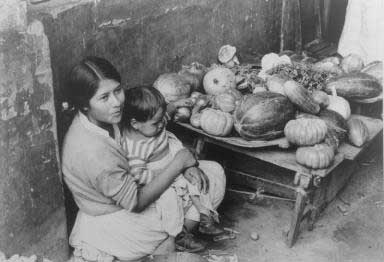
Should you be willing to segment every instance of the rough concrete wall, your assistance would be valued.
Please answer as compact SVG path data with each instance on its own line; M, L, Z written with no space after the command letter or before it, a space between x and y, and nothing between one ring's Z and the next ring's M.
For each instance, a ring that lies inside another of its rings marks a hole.
M55 112L48 40L44 32L43 24L38 21L32 21L27 25L26 1L14 0L7 0L0 4L0 76L0 171L1 175L0 184L0 249L8 255L34 252L39 255L55 258L60 261L67 257L67 244L65 216L62 186L59 175L58 151L56 125L56 112Z

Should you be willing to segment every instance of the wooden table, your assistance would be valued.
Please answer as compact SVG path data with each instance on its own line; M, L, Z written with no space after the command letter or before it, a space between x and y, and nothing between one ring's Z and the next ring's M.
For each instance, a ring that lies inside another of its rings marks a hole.
M297 238L301 221L307 218L310 230L320 213L325 207L347 183L350 176L357 166L355 159L382 133L383 124L381 120L357 115L353 115L352 117L361 119L367 125L370 135L369 141L361 148L345 143L339 147L339 151L335 158L332 165L326 169L313 170L303 167L296 162L295 153L295 149L283 149L279 147L286 147L286 142L285 138L272 141L244 141L244 144L240 146L235 146L233 141L218 137L211 136L199 129L197 129L188 124L180 123L178 124L192 131L195 135L195 147L198 154L203 153L205 143L211 143L216 145L247 156L259 161L283 168L286 172L281 176L275 177L271 179L272 174L267 174L257 170L258 173L263 173L263 176L246 171L241 171L230 169L227 172L242 176L248 185L254 187L256 193L260 192L261 184L264 192L266 190L283 197L288 195L284 192L291 192L295 206L292 216L289 229L285 234L285 241L289 247L293 246ZM287 177L291 178L289 183Z

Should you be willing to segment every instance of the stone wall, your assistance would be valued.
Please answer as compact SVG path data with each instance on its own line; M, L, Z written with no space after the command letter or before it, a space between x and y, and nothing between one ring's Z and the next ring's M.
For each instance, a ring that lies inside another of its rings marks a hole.
M68 254L65 216L62 185L60 180L57 135L49 45L42 22L36 20L27 22L27 1L13 0L3 0L0 6L0 132L0 249L8 256L16 253L21 254L36 253L43 256L55 258L59 261L65 260Z

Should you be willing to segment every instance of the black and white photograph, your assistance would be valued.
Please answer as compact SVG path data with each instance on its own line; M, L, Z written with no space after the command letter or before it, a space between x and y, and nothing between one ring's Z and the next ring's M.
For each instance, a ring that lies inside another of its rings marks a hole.
M384 0L0 0L0 262L384 262L383 86L384 34Z

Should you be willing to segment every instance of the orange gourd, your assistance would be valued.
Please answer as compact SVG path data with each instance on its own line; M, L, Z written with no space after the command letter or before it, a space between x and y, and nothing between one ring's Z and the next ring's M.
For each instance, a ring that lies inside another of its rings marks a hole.
M313 169L323 169L329 167L332 163L334 159L334 150L329 146L325 144L317 144L313 146L302 147L298 148L296 152L296 161L300 164L306 167Z
M210 108L207 108L202 111L200 119L200 124L202 129L207 133L211 135L218 136L224 136L228 135L231 131L233 127L233 120L232 116L228 113L218 110Z
M235 74L229 69L224 67L215 67L206 73L203 79L203 86L206 93L210 95L215 95L226 92L226 91L230 89L234 89L236 86Z
M236 100L235 96L229 93L221 93L223 94L219 94L214 97L214 106L224 112L232 113L234 110L236 106Z
M286 125L284 129L284 133L286 137L289 142L296 145L303 146L313 145L319 143L324 139L328 129L326 124L324 120L320 119L310 118L301 118L294 120L290 120Z

